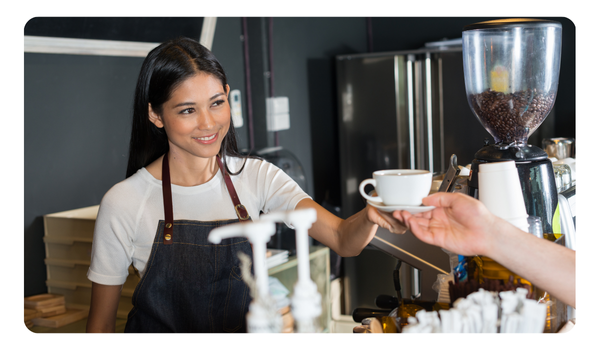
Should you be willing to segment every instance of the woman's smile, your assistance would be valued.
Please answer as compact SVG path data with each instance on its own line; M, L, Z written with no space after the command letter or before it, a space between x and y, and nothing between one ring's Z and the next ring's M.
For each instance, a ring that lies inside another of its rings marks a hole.
M211 135L202 137L191 137L195 140L203 144L210 144L218 140L217 135L219 134L217 133Z

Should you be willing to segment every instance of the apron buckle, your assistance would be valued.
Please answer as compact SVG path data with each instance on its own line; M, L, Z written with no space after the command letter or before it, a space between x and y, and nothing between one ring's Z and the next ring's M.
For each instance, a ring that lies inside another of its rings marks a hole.
M240 204L238 204L235 206L235 210L237 215L240 220L244 221L249 219L249 215L244 205Z

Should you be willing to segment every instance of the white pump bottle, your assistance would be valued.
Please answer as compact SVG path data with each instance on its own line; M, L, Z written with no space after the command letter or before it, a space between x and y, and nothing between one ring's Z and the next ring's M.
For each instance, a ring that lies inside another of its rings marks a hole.
M276 228L273 222L259 221L258 222L236 223L214 229L211 231L208 237L209 242L216 244L220 243L222 239L234 237L247 237L252 244L253 248L253 259L257 293L250 304L247 316L248 333L280 333L283 327L283 321L281 315L278 311L275 303L269 293L268 280L268 273L266 263L266 245L269 241L271 236L275 233Z
M318 323L322 311L321 302L321 296L318 291L315 283L311 280L310 275L309 247L308 230L317 219L316 210L311 208L284 212L276 212L265 214L260 217L261 221L284 222L288 222L295 228L296 240L296 249L298 265L298 280L294 287L294 293L291 301L292 309L296 330L299 333L312 333L320 331Z

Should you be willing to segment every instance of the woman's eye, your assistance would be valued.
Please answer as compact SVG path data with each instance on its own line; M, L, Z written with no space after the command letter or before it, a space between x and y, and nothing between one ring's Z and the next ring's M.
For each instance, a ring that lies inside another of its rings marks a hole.
M183 110L179 113L184 114L190 114L194 112L194 109L192 108L188 108Z
M218 100L214 102L212 106L216 106L214 107L222 105L225 101L223 100Z

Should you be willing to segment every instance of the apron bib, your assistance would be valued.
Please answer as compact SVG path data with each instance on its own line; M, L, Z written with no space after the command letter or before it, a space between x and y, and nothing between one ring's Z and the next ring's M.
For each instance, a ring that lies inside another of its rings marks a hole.
M213 244L206 240L211 230L217 227L250 219L244 206L240 204L231 181L218 156L217 161L224 178L239 219L212 221L173 220L170 176L168 165L168 153L163 158L162 178L165 219L159 222L144 275L136 287L132 299L133 308L128 315L125 332L150 332L154 333L171 332L209 332L213 333L234 332L246 332L246 315L251 299L248 287L242 279L237 252L243 252L252 258L252 247L246 238L240 237L225 239L219 244Z

